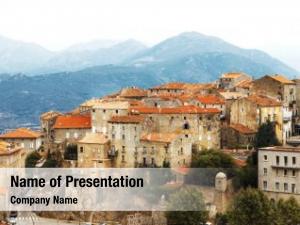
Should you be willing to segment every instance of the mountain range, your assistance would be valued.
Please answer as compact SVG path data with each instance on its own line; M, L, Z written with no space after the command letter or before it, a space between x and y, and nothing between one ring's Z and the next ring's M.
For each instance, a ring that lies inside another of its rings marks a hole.
M0 85L0 127L5 128L34 125L38 124L39 113L52 109L64 111L70 110L88 98L105 95L127 86L136 86L147 87L164 82L173 81L196 82L208 82L216 80L222 73L232 71L242 71L255 77L267 74L283 74L291 78L299 75L297 71L262 51L253 49L243 49L216 37L209 36L194 32L186 32L170 38L151 47L146 46L135 40L128 40L121 42L107 40L103 41L96 41L74 45L60 52L53 52L33 43L25 43L4 38L0 38Z

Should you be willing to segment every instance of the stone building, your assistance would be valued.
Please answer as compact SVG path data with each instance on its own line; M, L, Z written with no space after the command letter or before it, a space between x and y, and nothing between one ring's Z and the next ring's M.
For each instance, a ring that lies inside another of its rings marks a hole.
M253 79L248 75L244 73L238 72L229 72L231 73L226 73L222 74L220 78L219 79L219 88L228 90L233 89L234 89L235 86L239 84L243 81L247 80L248 81Z
M0 167L3 168L16 168L25 167L25 154L23 150L19 144L14 144L2 141L0 141Z
M57 117L63 115L62 113L54 111L50 111L45 113L44 113L40 116L40 120L41 128L43 133L44 139L44 144L46 144L53 141L53 129L52 129L55 123Z
M91 117L88 115L61 115L63 116L58 116L53 127L54 132L53 134L54 142L58 144L65 143L75 143L79 140L85 136L85 134L91 131Z
M285 147L278 146L274 147L268 147L259 149L258 156L258 186L260 190L264 191L267 196L272 199L276 200L283 199L287 199L293 196L300 204L300 178L299 180L300 172L300 148L290 147Z
M4 134L0 135L0 140L14 144L18 145L25 150L28 151L38 150L42 143L42 134L39 132L31 130L27 128L18 128L18 129L8 132Z
M136 115L127 115L125 116L113 116L108 122L108 136L111 141L111 150L117 153L114 160L116 167L131 167L131 168L135 167L137 162L136 158L140 141L140 138L143 128L144 117Z
M225 118L227 123L230 123L231 107L232 103L236 101L236 100L247 96L246 94L234 91L226 91L222 90L224 91L219 91L218 94L221 98L225 99Z
M108 121L114 116L121 116L128 115L128 108L130 107L130 103L127 101L113 100L111 101L105 101L98 104L93 107L92 112L92 131L95 132L99 132L105 134L107 134L108 130Z
M241 98L232 103L231 108L231 112L230 123L235 124L241 124L247 127L252 130L257 131L260 126L261 125L269 120L269 121L274 122L276 135L279 141L285 143L286 138L285 133L286 131L283 126L282 104L281 102L265 96L257 95L251 95L248 97Z
M253 85L253 81L252 79L250 80L244 80L240 82L237 84L236 85L234 89L235 89L235 91L246 95L250 95L252 86Z
M255 137L256 131L253 130L241 124L231 124L228 126L226 126L222 128L222 147L231 148L249 148L253 146Z
M81 139L77 142L78 148L77 146L78 152L78 167L95 168L95 167L102 168L113 167L112 160L109 155L110 151L110 140L104 135L100 133L86 133L86 135Z
M193 149L210 149L214 148L216 149L220 148L220 111L215 108L202 108L192 105L184 106L169 108L143 107L135 107L131 108L130 113L138 115L145 115L147 118L147 126L151 128L152 132L165 133L181 132L185 132L192 136Z
M288 108L294 111L296 110L296 83L280 75L275 75L271 76L267 75L263 77L253 81L253 84L251 89L251 93L264 95L269 97L272 98L282 101L284 107Z
M118 93L118 97L124 98L127 99L131 99L140 100L147 97L147 91L143 89L136 87L126 87L128 88L124 88Z
M202 108L216 108L220 110L221 112L221 116L225 117L226 110L225 103L225 99L219 96L215 95L203 95L201 96L197 96L193 98L190 102L193 105L195 105Z
M192 147L191 136L186 134L174 133L148 133L141 136L140 143L140 147L137 152L136 159L139 166L146 167L144 166L153 167L165 167L167 166L172 168L177 167L181 167L190 166L191 162L192 152Z
M183 104L183 103L178 97L171 94L158 94L160 95L151 96L142 100L145 106L152 107L160 107L164 108L171 107L175 107L182 106Z

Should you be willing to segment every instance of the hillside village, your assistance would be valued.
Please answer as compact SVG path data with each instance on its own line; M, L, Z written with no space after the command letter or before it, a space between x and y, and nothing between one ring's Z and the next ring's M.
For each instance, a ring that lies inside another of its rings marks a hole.
M162 84L145 90L138 87L126 87L118 92L99 98L88 99L72 111L67 113L52 111L43 113L40 118L40 131L34 131L23 127L0 135L0 165L7 167L23 167L27 153L38 150L44 157L38 163L43 164L49 154L59 155L63 167L93 167L106 168L115 167L119 168L146 167L167 167L181 169L190 167L194 153L207 149L219 150L231 155L239 166L245 165L247 157L254 151L255 136L261 125L270 122L273 126L279 145L266 147L259 149L258 160L258 187L273 199L288 198L292 195L300 202L300 146L300 111L300 80L290 80L282 75L267 75L254 80L251 75L240 72L228 72L220 75L217 81L210 83L186 83L174 82ZM75 148L74 152L70 152L71 147Z

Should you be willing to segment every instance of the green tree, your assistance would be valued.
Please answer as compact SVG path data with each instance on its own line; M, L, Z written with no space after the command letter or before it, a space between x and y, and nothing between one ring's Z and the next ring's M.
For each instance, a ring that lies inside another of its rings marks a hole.
M232 225L274 225L274 217L273 219L274 212L273 208L270 202L266 196L260 190L248 188L249 189L244 189L240 191L234 199L228 213L229 224Z
M192 163L192 167L197 168L234 168L235 166L234 160L233 157L225 153L220 150L205 150L198 152L193 155Z
M280 220L279 224L286 225L293 225L300 224L300 206L298 202L293 198L291 198L285 201L281 200L278 201L277 206L277 211L278 219Z
M48 158L45 162L42 167L45 168L54 168L58 167L58 161L54 159Z
M222 214L218 213L216 214L215 223L217 225L227 225L229 224L228 219L228 215L226 214Z
M208 213L205 208L205 203L202 194L200 190L194 187L184 187L177 192L173 193L170 197L168 205L168 211L166 212L166 216L168 224L173 225L196 225L205 224L208 219ZM175 208L178 211L174 211Z
M75 144L71 144L67 145L67 146L64 153L64 159L69 160L77 160L78 156L77 145Z
M28 168L34 168L38 161L38 160L42 159L41 158L40 154L36 151L31 152L33 153L28 154L25 160L25 167Z
M212 186L215 182L215 177L217 173L221 171L227 174L228 177L232 177L235 173L235 169L236 165L232 156L223 152L220 150L204 150L193 154L192 163L192 168L202 168L197 170L192 170L190 174L188 175L187 180L189 183L196 184Z
M235 179L234 177L233 182L235 189L251 187L256 188L258 185L257 181L258 179L257 159L258 155L257 156L257 151L255 151L248 157L246 166L245 166L241 168L237 169Z
M262 124L259 128L257 134L256 134L254 143L256 148L264 147L273 146L279 145L279 142L276 136L275 128L275 124L271 122L268 120L267 122Z

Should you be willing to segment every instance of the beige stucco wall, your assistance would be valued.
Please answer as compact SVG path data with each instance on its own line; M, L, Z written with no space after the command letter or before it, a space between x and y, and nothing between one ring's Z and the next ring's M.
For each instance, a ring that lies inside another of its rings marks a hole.
M65 141L70 142L75 142L78 140L79 140L85 136L85 134L91 131L90 129L55 129L54 132L54 139L56 143L61 143Z
M296 198L300 202L300 152L277 151L259 150L258 159L258 183L259 189L263 190L270 198L277 200L281 198L286 199L292 196ZM295 193L291 193L291 188L292 184L296 184L296 189ZM284 158L286 155L288 158L288 163L286 166L284 163ZM288 191L284 191L284 183L288 183ZM280 163L278 166L276 160L276 156L280 156ZM296 165L293 164L292 157L296 157ZM263 181L267 181L267 188L264 188ZM280 183L278 191L276 187L276 182ZM284 175L284 170L287 170L287 176ZM292 171L295 170L295 176L293 176ZM267 174L264 173L264 169L267 169ZM267 159L264 158L265 154L267 157Z
M78 167L93 168L97 167L98 168L105 168L112 167L112 160L109 159L108 154L110 147L109 143L103 144L98 144L82 143L78 143Z

